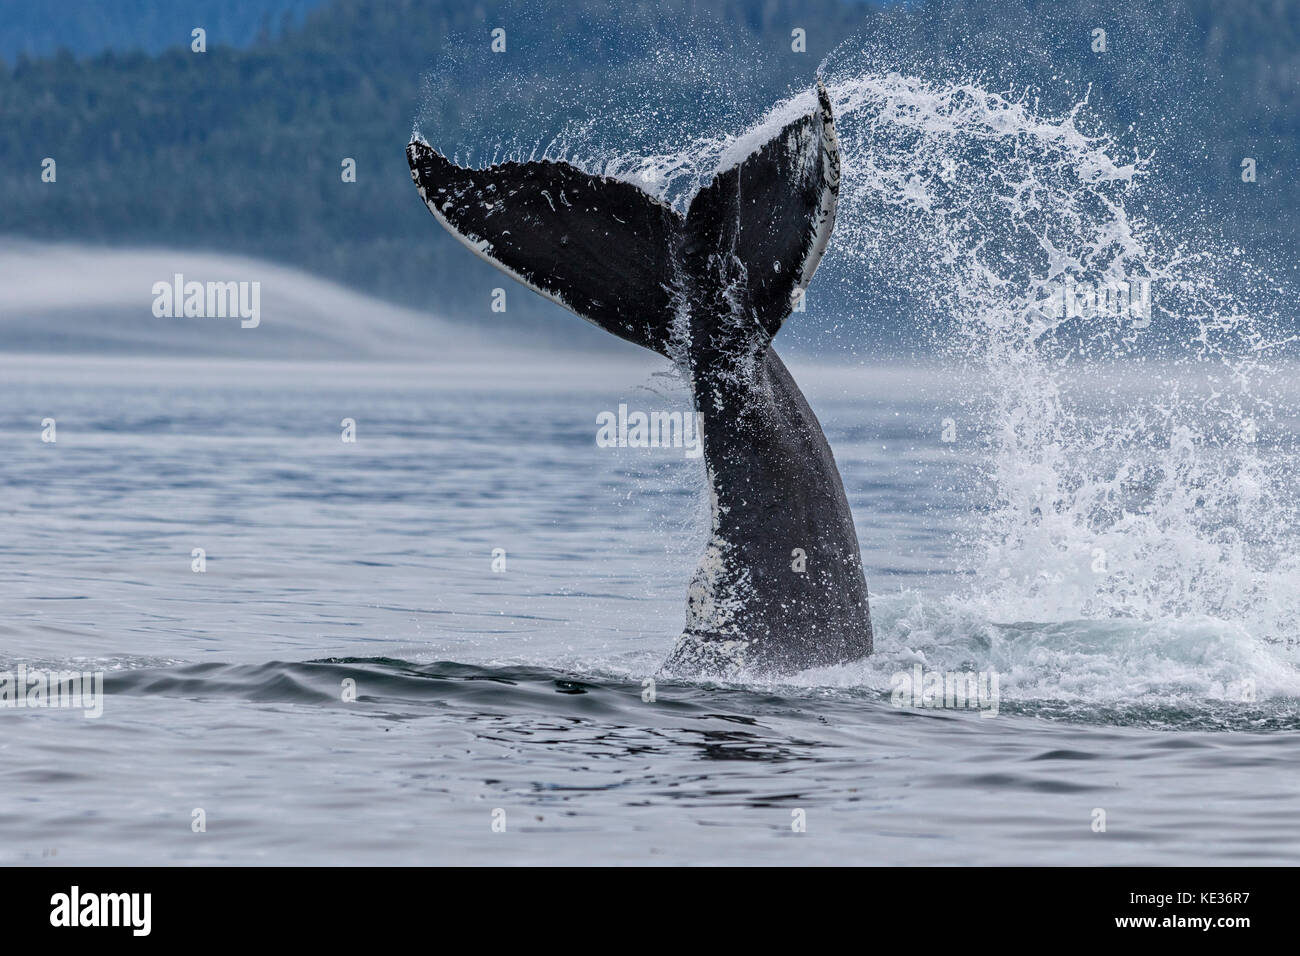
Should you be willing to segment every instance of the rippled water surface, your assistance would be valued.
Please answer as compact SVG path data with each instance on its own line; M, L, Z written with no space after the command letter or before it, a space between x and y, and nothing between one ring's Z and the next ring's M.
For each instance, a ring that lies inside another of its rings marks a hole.
M5 358L0 376L0 439L3 443L0 666L106 671L103 717L56 709L0 709L0 861L39 863L1107 863L1292 863L1300 850L1300 687L1286 632L1211 614L1117 615L1086 601L1043 603L1044 581L1029 581L1009 600L1028 560L1063 594L1079 590L1067 570L1092 552L1009 558L1007 580L981 581L970 556L994 501L971 382L954 373L790 364L825 425L854 509L871 587L879 653L860 665L729 686L662 681L646 686L683 624L685 586L702 548L706 509L701 462L675 449L598 449L594 417L622 402L648 410L686 407L682 389L655 364L593 358L561 367L501 359L492 367L383 367ZM915 666L1000 674L998 714L892 706L892 680ZM1106 392L1141 402L1141 379ZM356 420L356 444L340 441L342 419ZM42 419L56 419L57 442L41 442ZM959 422L958 441L942 441L944 419Z

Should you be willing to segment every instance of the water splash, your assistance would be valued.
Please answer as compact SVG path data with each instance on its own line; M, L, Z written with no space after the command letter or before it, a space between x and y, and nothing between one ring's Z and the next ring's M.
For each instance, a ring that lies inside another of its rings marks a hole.
M834 242L818 282L844 287L866 312L882 286L905 289L916 323L945 363L978 373L989 385L975 402L954 397L954 414L980 442L987 461L987 487L971 494L970 518L953 538L972 586L948 597L938 630L908 613L888 614L879 665L927 656L958 664L998 660L1024 692L1035 695L1104 694L1103 683L1140 697L1156 686L1216 697L1246 686L1291 697L1300 692L1295 665L1300 619L1300 548L1293 394L1285 387L1293 338L1272 305L1287 292L1263 269L1246 261L1160 191L1161 156L1138 153L1102 131L1085 98L1060 116L1043 111L1030 91L992 91L972 82L943 83L897 73L857 75L828 76L843 154L844 176ZM812 106L807 92L784 101L746 134L701 138L676 154L607 159L602 172L629 177L644 169L666 200L689 196L737 146ZM1117 680L1116 665L1125 655L1146 674ZM966 637L954 644L942 635L950 624ZM1016 631L1017 621L1042 625Z
M986 465L984 486L970 491L969 516L952 541L969 584L943 600L947 624L919 623L911 613L887 614L876 668L914 653L941 660L994 660L1013 647L1020 655L1000 659L1033 694L1079 692L1115 681L1124 657L1199 695L1256 677L1262 691L1300 697L1295 665L1300 648L1300 556L1296 444L1297 396L1288 386L1295 339L1285 325L1291 290L1214 231L1177 169L1180 157L1161 154L1159 130L1112 132L1084 91L1066 108L1048 108L1034 88L993 85L971 71L863 69L861 56L829 58L821 67L834 104L844 171L835 235L809 296L847 303L840 342L876 322L906 320L946 367L989 383L975 401L954 395L952 416ZM796 92L739 135L738 106L717 90L728 55L658 49L639 61L639 92L592 115L570 116L572 105L592 99L582 88L555 102L556 134L535 145L504 141L511 156L564 159L594 173L623 178L681 209L729 155L814 104L811 89ZM650 81L684 72L701 88L698 123L667 117ZM1090 653L1062 635L1079 622L1093 622L1109 643L1101 670L1058 656ZM1037 644L1007 627L1034 622Z
M846 170L836 233L835 277L867 297L880 282L906 287L931 340L945 361L976 369L990 386L980 400L953 410L980 435L988 454L989 499L972 499L972 517L957 538L973 583L948 605L990 623L1122 621L1108 653L1158 646L1188 663L1201 662L1200 693L1256 677L1280 694L1300 691L1294 666L1300 610L1294 396L1285 389L1291 336L1270 304L1285 295L1278 282L1202 229L1189 234L1173 210L1160 220L1150 210L1172 208L1153 181L1161 173L1158 156L1127 155L1111 136L1087 132L1087 99L1062 116L1044 114L1029 93L992 92L972 83L943 84L893 74L839 77L832 85ZM1108 292L1151 289L1150 308L1131 308ZM1050 658L1062 648L1044 631L1033 653ZM984 634L991 657L1013 640L1004 632ZM1061 665L1058 692L1071 673ZM1042 691L1041 669L1029 683ZM1144 650L1133 659L1159 661Z

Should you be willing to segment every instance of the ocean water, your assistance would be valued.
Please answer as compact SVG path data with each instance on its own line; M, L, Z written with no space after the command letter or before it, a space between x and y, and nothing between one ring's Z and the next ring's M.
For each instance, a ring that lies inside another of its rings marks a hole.
M683 410L687 395L658 360L502 353L486 364L377 365L31 357L1 358L0 667L105 672L102 717L62 708L0 708L0 862L48 864L656 863L1068 864L1293 863L1300 852L1300 688L1290 616L1299 589L1287 555L1236 547L1224 535L1246 517L1199 520L1206 497L1177 500L1167 482L1196 486L1176 437L1156 432L1093 461L1098 476L1147 462L1147 480L1112 514L1079 482L1051 508L1015 510L1002 435L1004 382L964 367L840 366L788 359L828 432L854 511L872 598L878 653L853 666L725 685L651 679L684 622L685 587L703 546L707 515L702 462L680 449L597 448L595 415L607 409ZM1189 371L1113 366L1080 374L1058 442L1087 441L1085 424L1160 405L1203 386ZM997 673L998 710L895 706L892 689L914 669ZM1251 447L1265 478L1287 462L1280 423ZM342 419L356 420L356 443L342 441ZM55 419L56 442L41 441L44 418Z
M875 72L845 48L821 66L834 106L844 170L834 235L802 312L776 342L823 423L854 511L871 595L876 653L849 666L721 684L655 677L684 622L685 593L708 529L703 463L682 448L599 448L595 437L601 412L689 410L689 395L661 361L630 355L468 345L451 322L419 330L443 350L419 364L213 359L217 336L171 324L167 358L130 357L155 340L142 304L127 335L110 318L67 333L55 308L5 348L92 350L113 331L122 357L1 356L0 670L104 672L103 714L92 719L72 708L0 707L0 861L38 863L628 863L1133 864L1294 863L1300 846L1300 404L1287 263L1248 263L1160 189L1161 155L1114 134L1084 103L1052 115L1026 87ZM747 129L665 144L662 124L609 110L621 147L561 124L545 154L636 181L680 206L722 161L732 162L813 103L804 90ZM405 312L370 330L365 309L337 301L296 325L272 308L244 347L319 358L359 329L400 346ZM883 322L908 323L925 367L881 362L871 334ZM978 707L928 706L927 683L967 675L990 692ZM802 334L832 347L821 364L786 353ZM61 290L27 282L33 309ZM832 288L854 316L818 300Z

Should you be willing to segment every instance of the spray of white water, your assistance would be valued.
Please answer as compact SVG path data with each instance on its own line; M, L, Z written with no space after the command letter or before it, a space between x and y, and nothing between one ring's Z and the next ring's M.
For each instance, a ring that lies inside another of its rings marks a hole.
M1218 243L1170 202L1160 166L1179 158L1137 152L1091 111L1086 96L1064 113L1043 108L1032 92L862 69L852 64L822 70L834 104L844 167L834 240L809 295L837 286L850 294L849 330L877 320L883 293L910 304L908 315L945 367L976 374L989 387L976 401L953 398L959 433L986 466L986 484L970 493L969 519L953 538L966 585L946 597L873 596L878 651L871 661L816 680L887 687L890 673L916 663L946 669L997 669L1009 696L1127 702L1159 696L1231 699L1253 685L1261 698L1299 698L1300 576L1295 395L1289 388L1291 338L1271 307L1288 293L1230 244ZM711 131L735 129L720 79L732 75L705 50L675 56L667 46L644 60L645 77L688 75L699 85L704 134L683 145L656 104L650 79L625 103L580 117L561 103L564 130L546 145L506 141L461 160L565 159L592 172L626 179L682 208L719 166L815 105L810 89L789 98L740 136ZM576 90L570 99L589 104L591 91Z
M1278 290L1265 273L1241 261L1240 254L1147 218L1154 157L1126 156L1111 138L1083 131L1086 100L1065 116L1042 115L1031 98L965 84L938 85L897 75L847 77L834 85L846 166L837 235L842 271L906 285L946 358L977 367L991 386L981 402L962 410L987 444L991 498L959 536L974 585L949 600L948 611L984 622L985 659L999 660L1034 693L1069 691L1130 697L1141 687L1230 696L1239 692L1295 696L1300 689L1293 658L1300 621L1300 560L1297 556L1297 461L1285 394L1272 388L1288 368L1281 355L1290 340L1264 310ZM915 647L916 630L936 639L925 618L905 609L897 623L898 650ZM1101 671L1086 663L1105 648Z
M832 250L817 281L847 285L866 313L881 285L904 289L942 361L979 372L988 392L953 411L987 456L987 488L971 495L971 518L954 538L971 585L935 604L908 596L877 599L878 655L840 679L875 684L913 661L944 668L995 668L1005 675L1004 691L1023 696L1115 700L1300 696L1295 657L1300 624L1300 543L1295 440L1284 352L1292 341L1266 306L1284 292L1262 271L1200 233L1156 218L1152 196L1158 156L1127 155L1116 139L1090 131L1087 99L1064 115L1048 115L1030 95L892 74L829 76L845 171ZM814 106L809 92L778 106L746 135L702 138L677 153L606 160L601 172L631 179L680 206L724 160Z

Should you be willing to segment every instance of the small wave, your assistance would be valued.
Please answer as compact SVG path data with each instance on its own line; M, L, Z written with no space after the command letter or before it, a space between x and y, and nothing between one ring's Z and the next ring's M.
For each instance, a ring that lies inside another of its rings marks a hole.
M1213 673L1197 669L1195 640L1187 641L1188 655L1180 661L1159 655L1168 642L1141 639L1140 632L1082 624L1078 628L1023 625L973 627L958 614L917 627L915 606L910 613L887 609L880 617L879 650L868 662L811 671L777 681L653 681L599 664L562 670L520 663L490 665L444 661L420 663L388 658L345 658L254 664L200 663L118 670L105 676L105 693L112 695L235 700L349 708L388 720L460 711L472 719L489 715L687 728L703 723L725 727L750 726L736 741L747 743L768 739L765 717L820 728L827 719L859 727L902 714L954 719L979 719L977 711L893 706L890 678L919 664L926 670L961 671L998 669L1003 674L997 716L1165 730L1271 731L1300 729L1300 694L1267 687L1254 700L1244 701L1225 692L1232 682L1212 652Z

